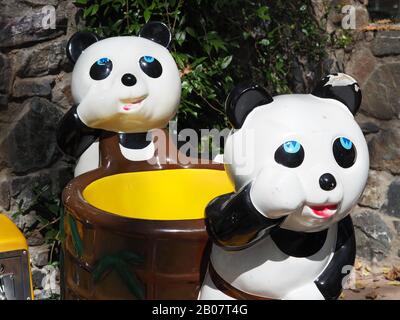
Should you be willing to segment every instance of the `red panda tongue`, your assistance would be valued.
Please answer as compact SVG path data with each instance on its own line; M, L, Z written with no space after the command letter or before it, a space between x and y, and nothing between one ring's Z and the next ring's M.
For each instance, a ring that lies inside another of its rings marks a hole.
M331 217L334 213L332 211L337 209L337 205L323 205L321 206L312 206L310 207L315 214L322 217L327 218Z

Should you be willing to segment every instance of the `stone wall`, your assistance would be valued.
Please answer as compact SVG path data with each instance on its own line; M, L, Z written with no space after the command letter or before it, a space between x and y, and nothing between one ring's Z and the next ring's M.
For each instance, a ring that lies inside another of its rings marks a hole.
M23 206L27 206L32 201L34 187L48 185L53 193L57 194L72 177L71 163L61 155L56 146L55 131L59 119L72 103L69 87L72 66L68 63L65 53L66 41L76 29L77 11L72 1L52 0L18 0L14 1L0 0L0 172L0 211L12 213L16 212L18 200L24 199ZM57 268L48 265L50 248L39 233L35 232L28 238L33 266L33 276L36 288L46 287L46 290L36 292L38 298L42 295L49 296L57 293ZM25 232L37 223L41 212L32 212L25 216L19 216L15 220L20 229ZM54 16L55 28L51 28ZM55 16L51 15L54 7Z
M356 118L363 130L368 142L370 154L370 173L367 187L363 195L353 213L353 220L356 228L357 250L358 255L372 262L383 264L394 264L399 262L400 252L400 92L400 31L384 30L380 31L370 27L367 5L367 0L354 1L350 0L330 1L313 0L317 19L332 37L343 32L341 23L344 16L339 9L348 4L355 6L356 20L356 30L350 32L353 39L351 44L343 48L332 48L329 52L329 58L325 63L329 72L346 72L357 79L362 89L363 99L361 110Z

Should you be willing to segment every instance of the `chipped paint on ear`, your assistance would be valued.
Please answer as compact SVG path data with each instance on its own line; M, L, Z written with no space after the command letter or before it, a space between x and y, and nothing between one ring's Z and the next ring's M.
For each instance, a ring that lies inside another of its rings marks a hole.
M339 86L346 86L350 85L357 84L357 81L355 79L348 75L343 73L339 73L335 75L329 75L327 76L328 80L326 84L324 86L330 85L334 87Z
M311 94L317 97L327 99L334 99L344 104L353 115L357 113L360 107L362 98L360 87L357 82L354 78L346 74L342 73L335 74L329 75L322 79L317 85Z

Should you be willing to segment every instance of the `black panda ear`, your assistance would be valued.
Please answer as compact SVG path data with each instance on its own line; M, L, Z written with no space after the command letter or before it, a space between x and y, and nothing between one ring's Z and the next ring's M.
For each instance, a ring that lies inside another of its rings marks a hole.
M167 48L168 48L172 38L172 35L169 29L164 23L156 21L152 21L145 24L141 29L138 36L148 39L157 43Z
M100 40L100 39L96 34L89 32L76 32L69 40L66 48L67 56L72 63L75 64L82 52L91 45L96 42Z
M313 90L312 95L322 98L328 98L337 100L347 106L347 107L354 116L359 109L362 101L362 96L360 87L355 79L348 75L343 73L329 75L324 78L318 83L317 87Z
M234 88L229 94L225 104L226 113L229 121L233 127L233 128L237 129L241 128L246 118L250 113L254 109L259 106L271 103L274 99L264 89L259 86L255 84L247 85L249 84L241 84Z

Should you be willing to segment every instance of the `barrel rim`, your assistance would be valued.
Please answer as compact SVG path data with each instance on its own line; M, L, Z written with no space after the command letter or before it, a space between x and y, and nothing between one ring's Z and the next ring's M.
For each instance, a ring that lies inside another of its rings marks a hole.
M184 165L177 160L186 158L179 153L179 158L171 158L170 154L178 155L179 151L171 152L171 148L174 148L173 144L167 142L167 146L161 146L167 149L167 158L162 158L162 156L155 155L152 163L145 161L141 161L126 163L122 160L119 150L116 150L118 146L118 139L117 134L108 134L100 139L101 166L94 170L83 174L72 179L63 190L62 197L63 203L69 214L84 224L102 227L106 229L122 232L130 233L133 231L145 235L149 233L165 233L166 231L178 234L191 232L196 237L205 233L205 227L204 218L183 220L148 220L144 219L130 218L111 213L95 207L86 201L83 196L83 192L87 186L99 179L118 174L158 170L187 169L199 169L224 170L224 165L211 161L206 164L200 164L187 158Z

